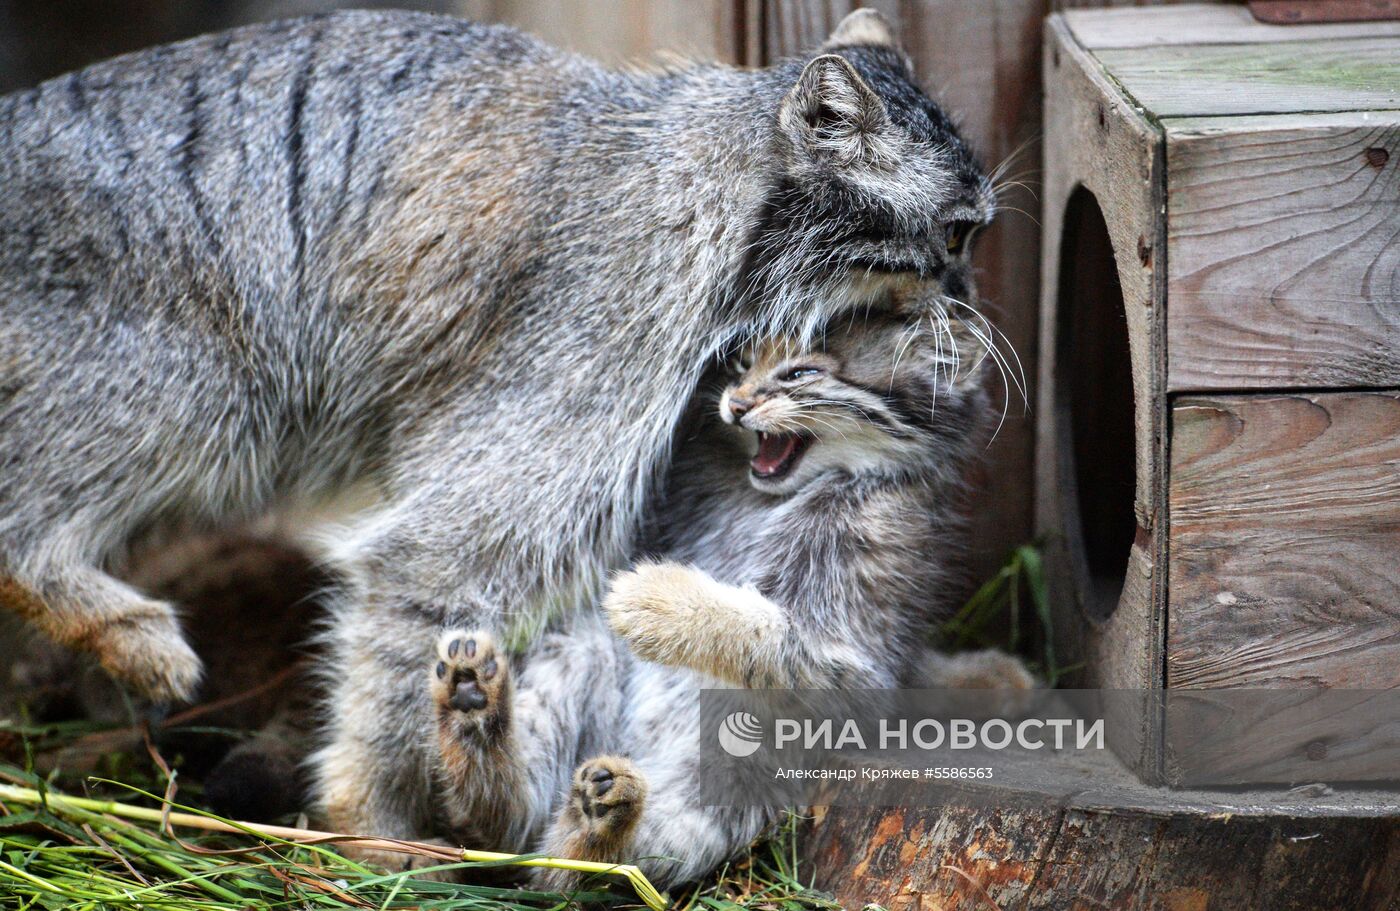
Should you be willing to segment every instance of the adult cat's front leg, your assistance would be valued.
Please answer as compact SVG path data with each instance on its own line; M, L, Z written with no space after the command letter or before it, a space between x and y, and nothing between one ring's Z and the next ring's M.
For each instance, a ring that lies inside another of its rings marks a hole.
M438 626L397 598L380 594L348 606L331 629L329 645L321 667L326 699L326 728L322 747L311 757L311 769L318 810L330 830L346 834L416 840L431 837L430 768L423 735L430 718L424 686L425 644L434 641ZM406 855L360 848L348 843L343 850L353 857L393 870L413 869L430 863Z

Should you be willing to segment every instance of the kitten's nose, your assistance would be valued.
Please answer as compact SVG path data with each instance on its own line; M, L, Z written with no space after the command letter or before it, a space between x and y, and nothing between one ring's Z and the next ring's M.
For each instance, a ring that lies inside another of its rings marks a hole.
M755 406L753 400L731 395L728 399L728 409L733 421L737 422L748 412Z

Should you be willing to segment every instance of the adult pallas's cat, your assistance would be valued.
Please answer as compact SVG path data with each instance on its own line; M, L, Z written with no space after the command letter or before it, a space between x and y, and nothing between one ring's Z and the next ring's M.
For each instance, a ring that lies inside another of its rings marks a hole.
M187 526L219 526L277 509L335 525L321 536L345 581L345 619L331 647L339 682L314 774L333 828L392 836L421 836L430 816L422 748L421 643L464 623L525 646L555 605L595 603L608 572L626 561L679 419L713 353L747 335L798 332L910 282L968 301L971 271L960 247L969 228L990 218L991 189L941 110L918 89L884 22L870 12L845 20L820 52L753 71L703 64L656 72L609 70L508 29L403 12L356 12L257 26L121 57L0 99L0 601L158 700L189 697L201 673L171 607L120 580L121 555L133 539Z

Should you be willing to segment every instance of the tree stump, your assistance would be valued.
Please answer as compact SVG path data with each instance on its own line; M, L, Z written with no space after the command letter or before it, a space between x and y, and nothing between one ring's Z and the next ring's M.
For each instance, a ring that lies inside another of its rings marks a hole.
M1164 800L1160 807L1095 807L998 808L983 805L934 808L818 808L799 836L806 872L815 872L815 886L830 891L848 909L874 903L893 911L1029 911L1033 909L1147 909L1154 911L1383 911L1400 907L1400 819L1390 810L1355 808L1356 815L1310 815L1301 808L1283 812L1267 808L1238 814Z

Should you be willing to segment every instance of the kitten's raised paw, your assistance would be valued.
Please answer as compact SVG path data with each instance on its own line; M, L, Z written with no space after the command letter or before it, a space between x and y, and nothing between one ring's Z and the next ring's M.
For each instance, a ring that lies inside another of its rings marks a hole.
M545 842L544 853L556 857L613 863L625 862L632 854L632 837L644 806L648 789L645 778L627 758L613 756L601 756L586 761L575 770L567 803L560 810ZM546 891L568 891L580 883L580 873L540 867L530 875L534 887Z
M585 761L573 773L568 801L559 811L543 846L546 855L571 859L618 863L627 861L632 856L632 837L644 806L648 789L645 778L627 758L613 756L602 756ZM535 888L546 891L568 891L580 883L580 873L540 867L531 873L531 880Z
M569 800L569 810L587 841L600 845L614 842L628 835L643 811L647 790L645 778L627 758L612 756L602 756L583 762L574 773Z
M639 657L665 664L684 663L685 657L706 651L713 646L717 618L711 608L723 598L715 594L716 582L704 572L678 563L643 563L635 569L615 576L603 603L608 622L615 633L626 642ZM737 616L723 618L730 629L745 618Z
M489 733L498 733L509 719L509 666L506 658L498 649L491 634L483 631L464 632L450 629L441 635L436 646L436 659L430 673L432 699L440 720L464 732L474 729Z

